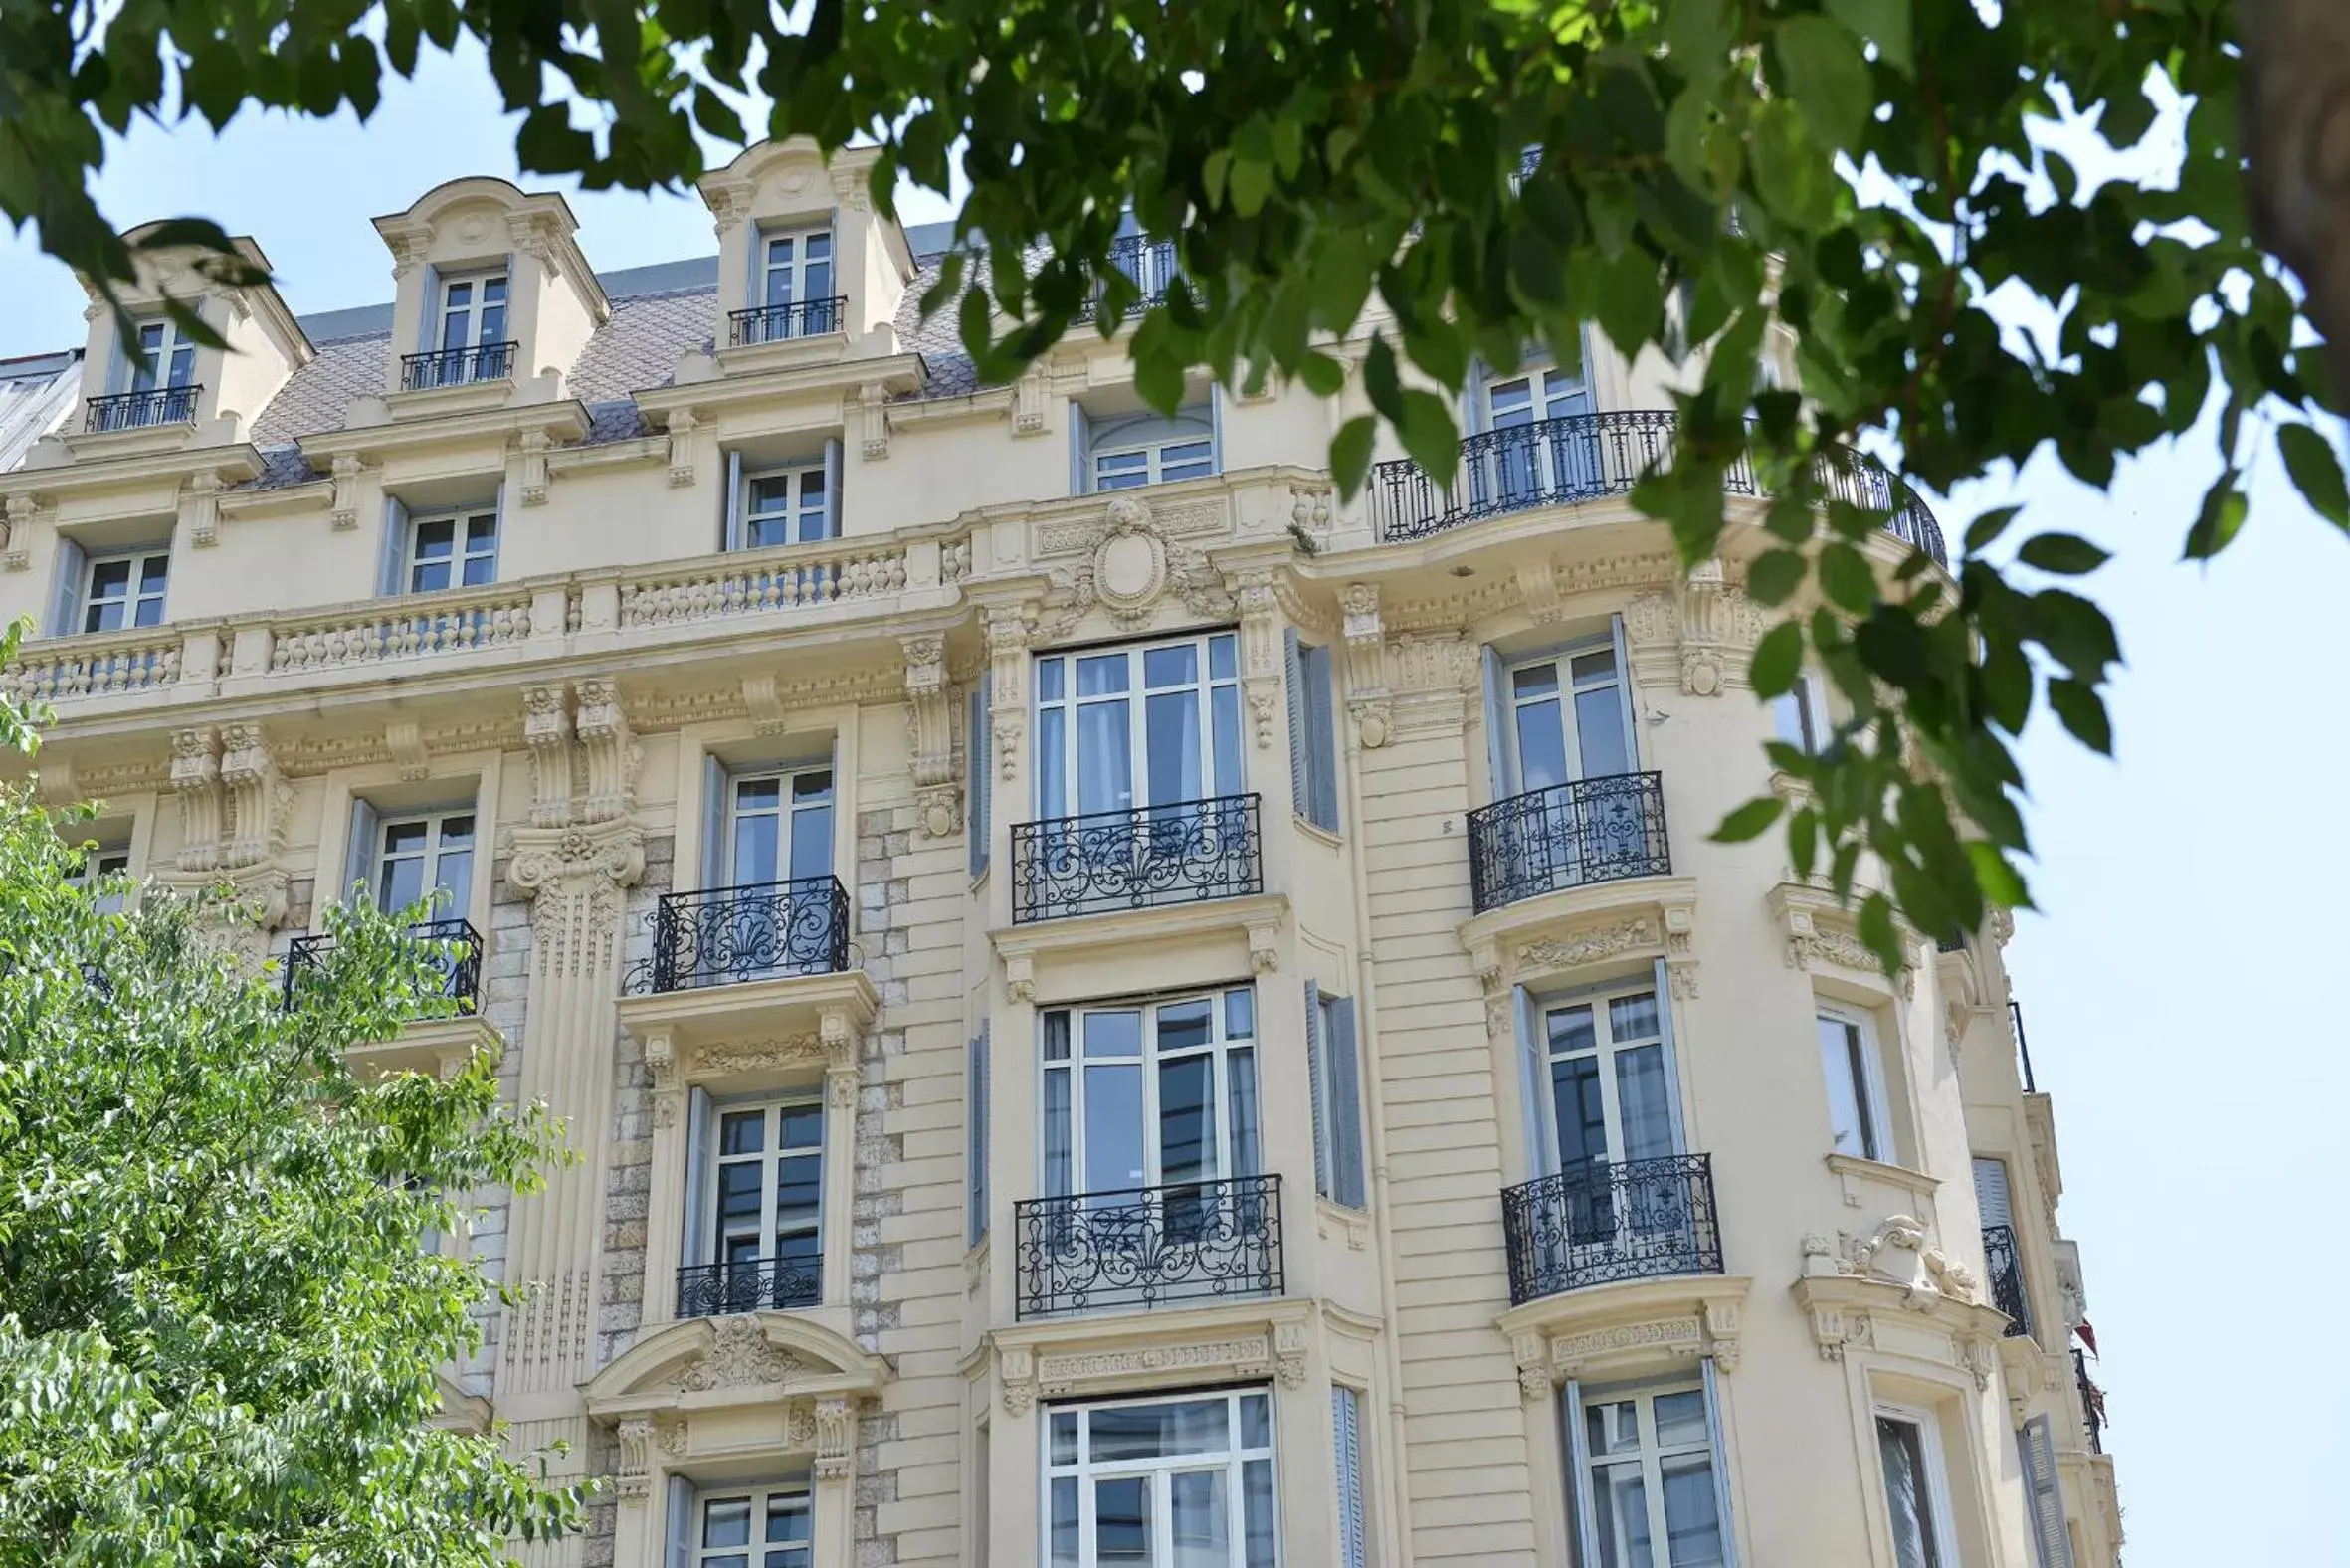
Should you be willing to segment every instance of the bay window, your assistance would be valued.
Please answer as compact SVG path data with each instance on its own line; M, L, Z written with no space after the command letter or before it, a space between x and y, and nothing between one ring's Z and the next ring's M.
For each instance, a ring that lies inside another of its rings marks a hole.
M688 1157L689 1192L684 1267L680 1271L679 1315L719 1315L761 1309L786 1310L815 1304L822 1296L822 1221L825 1109L814 1094L746 1103L714 1100L699 1088L693 1095Z
M1278 1562L1271 1400L1266 1390L1049 1408L1046 1417L1046 1510L1051 1568L1116 1568L1120 1565L1173 1564L1185 1568L1275 1568Z
M1260 1172L1261 1152L1254 991L1244 987L1154 1002L1048 1010L1042 1017L1045 1193L1052 1197L1128 1192L1139 1188L1186 1187ZM1170 1198L1169 1224L1178 1223L1183 1215Z
M1708 1396L1703 1386L1591 1397L1563 1418L1575 1424L1574 1458L1579 1470L1577 1493L1586 1556L1596 1568L1717 1568L1726 1562L1726 1523Z
M1044 819L1144 807L1165 808L1238 793L1243 787L1243 754L1236 633L1222 632L1149 645L1041 657L1036 661L1037 814Z

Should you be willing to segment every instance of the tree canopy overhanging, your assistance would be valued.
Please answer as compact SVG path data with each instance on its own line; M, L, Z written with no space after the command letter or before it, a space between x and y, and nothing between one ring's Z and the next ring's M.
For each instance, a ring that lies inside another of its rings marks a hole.
M1867 852L1890 887L1861 896L1860 930L1889 968L1901 958L1896 909L1918 930L1950 935L2028 897L2016 738L2042 703L2084 745L2111 752L2103 693L2120 652L2109 618L2071 584L2107 559L2099 546L1997 510L1972 521L1947 581L1919 556L1883 575L1859 548L1888 516L1827 496L1814 454L1864 435L1896 457L1902 479L1940 492L2050 451L2081 482L2105 488L2123 459L2192 434L2216 442L2220 478L2172 521L2189 559L2216 555L2246 523L2245 463L2270 425L2293 483L2321 517L2350 531L2350 487L2320 425L2336 396L2293 263L2320 326L2345 311L2323 140L2350 30L2331 0L941 0L771 8L765 0L492 4L451 0L129 0L0 9L0 209L104 289L133 276L133 254L87 193L108 129L191 113L222 126L249 104L318 116L376 106L385 77L472 36L513 111L522 168L599 187L673 187L705 171L705 143L804 133L828 148L878 141L872 195L887 211L900 178L945 193L955 158L967 183L952 257L924 307L952 311L983 376L1008 377L1084 322L1111 331L1134 288L1110 260L1123 215L1174 246L1183 283L1126 327L1140 393L1170 411L1197 366L1236 386L1278 374L1328 395L1357 373L1374 410L1337 430L1329 463L1350 494L1364 483L1379 421L1440 481L1457 462L1452 402L1476 363L1513 368L1537 344L1571 359L1585 320L1627 351L1647 341L1706 343L1702 381L1679 398L1679 450L1634 493L1692 563L1714 553L1724 520L1721 476L1743 460L1774 494L1747 590L1791 615L1755 652L1752 685L1765 698L1788 690L1807 658L1827 670L1851 712L1818 755L1774 745L1772 763L1804 786L1735 811L1717 835L1753 838L1783 819L1793 864L1850 893ZM2171 101L2184 148L2170 183L2084 179L2075 158L2137 147ZM1757 359L1772 328L1793 333L1801 392L1759 385ZM193 218L146 233L147 246L210 245L235 272L220 229ZM2055 322L2044 342L2006 334L1988 299Z
M405 1021L447 1005L436 953L369 908L334 913L332 954L294 986L208 944L199 905L161 897L117 913L128 883L85 886L73 812L54 820L23 784L0 785L0 1563L132 1565L338 1563L360 1568L490 1568L510 1563L510 1542L576 1527L581 1489L549 1485L536 1459L508 1456L505 1434L444 1427L439 1369L481 1343L470 1309L495 1293L473 1259L428 1243L495 1189L526 1189L554 1148L543 1110L502 1107L492 1062L480 1057L450 1080L413 1073L361 1081L344 1067L348 1047L393 1039ZM23 736L23 715L0 698L0 739Z

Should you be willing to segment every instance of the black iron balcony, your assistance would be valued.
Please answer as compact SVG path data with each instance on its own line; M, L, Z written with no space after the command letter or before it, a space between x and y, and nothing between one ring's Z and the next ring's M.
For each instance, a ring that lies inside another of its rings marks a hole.
M1991 1303L2011 1319L2006 1333L2010 1338L2031 1333L2028 1302L2015 1233L2009 1225L1984 1225L1982 1232Z
M683 1318L731 1315L760 1310L796 1310L814 1306L821 1300L821 1277L814 1260L773 1259L743 1263L685 1266L678 1271L678 1317Z
M189 423L194 419L197 401L204 388L200 385L180 385L127 392L87 399L85 421L85 433L106 433L173 424Z
M1130 318L1164 302L1179 274L1173 242L1133 234L1113 241L1109 249L1108 264L1132 283L1137 295L1125 304L1120 314ZM1101 303L1098 298L1079 309L1077 320L1093 320L1101 314Z
M1709 1154L1692 1154L1615 1163L1592 1163L1504 1190L1501 1197L1512 1304L1595 1285L1664 1276L1724 1272Z
M663 895L649 920L653 935L653 953L631 968L623 986L629 993L666 992L789 976L837 972L849 967L849 902L838 878L824 877Z
M846 330L848 297L832 296L730 311L729 316L729 346L747 346L816 336Z
M1473 908L1479 913L1540 894L1569 887L1632 878L1671 874L1660 774L1646 772L1603 776L1561 784L1498 801L1469 814L1469 836Z
M479 932L464 918L448 918L412 923L407 933L417 941L450 944L447 950L435 959L444 976L441 994L455 1003L460 1013L472 1015L479 1009L483 940ZM283 987L284 1004L291 1007L297 990L321 972L336 943L333 934L305 934L293 937L284 962Z
M1247 794L1013 825L1013 922L1020 923L1115 909L1131 909L1254 894L1263 890L1259 796Z
M1148 1308L1173 1302L1279 1293L1283 1288L1278 1177L1267 1175L1033 1200L1016 1203L1017 1316L1027 1318L1108 1307Z
M518 342L506 341L466 348L454 348L402 355L401 360L401 390L406 391L446 388L503 379L512 375L518 355Z
M1460 442L1460 463L1450 487L1441 489L1409 458L1381 463L1374 468L1370 505L1378 536L1385 541L1412 540L1498 515L1540 506L1570 505L1606 495L1627 493L1650 469L1670 459L1678 416L1672 411L1635 410L1572 415L1473 434ZM1921 500L1896 487L1893 477L1877 460L1848 448L1820 456L1814 472L1827 498L1891 513L1885 529L1947 567L1946 548L1937 522ZM1758 495L1763 491L1743 456L1724 475L1724 489L1733 494Z
M2092 1454L2102 1454L2101 1434L2106 1423L2103 1391L2088 1374L2084 1350L2076 1345L2071 1353L2089 1448Z

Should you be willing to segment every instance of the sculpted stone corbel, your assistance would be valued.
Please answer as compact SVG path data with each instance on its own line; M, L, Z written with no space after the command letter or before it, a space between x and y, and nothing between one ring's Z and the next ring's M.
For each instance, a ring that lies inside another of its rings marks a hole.
M1349 710L1355 721L1358 740L1365 749L1377 749L1386 745L1393 732L1383 625L1380 610L1379 589L1371 583L1348 584L1341 597L1343 634L1346 651L1346 679Z
M942 635L924 634L900 639L905 656L910 767L916 793L918 830L928 838L947 838L960 831L962 816L959 779L953 756L952 712Z
M524 506L540 506L547 501L549 480L548 453L551 441L544 431L531 430L522 432L514 438L513 449L516 483L520 503Z
M1250 712L1255 743L1259 748L1273 748L1280 710L1283 663L1282 638L1274 572L1269 569L1237 573L1228 584L1239 613L1244 695Z
M860 1034L846 1010L827 1008L819 1014L819 1036L826 1062L827 1101L837 1108L854 1110L860 1081Z
M1015 1417L1025 1417L1033 1407L1037 1394L1037 1373L1034 1352L1027 1347L1012 1347L999 1350L997 1368L1002 1400L1007 1413Z
M221 480L215 472L197 472L181 481L178 496L178 521L193 548L202 549L216 547L218 540Z
M842 1481L850 1476L854 1447L855 1422L853 1401L844 1396L822 1396L814 1404L816 1452L813 1469L815 1478L820 1481Z
M31 494L17 494L7 498L5 516L5 568L11 571L28 571L30 563L29 547L31 531L39 512L39 505Z
M636 1416L622 1419L616 1426L616 1489L619 1502L624 1506L643 1506L651 1493L651 1454L656 1424L650 1417Z
M985 626L989 657L991 740L1001 780L1008 783L1017 777L1025 728L1029 651L1035 616L1033 606L994 605L987 608Z
M388 721L385 727L385 743L393 758L400 777L404 780L414 781L426 778L429 772L429 757L419 723L412 719Z
M667 427L668 484L673 488L688 488L695 484L696 476L692 448L692 438L698 424L697 416L692 409L679 409L670 416Z
M221 728L218 773L226 794L227 833L219 864L233 870L257 865L284 850L287 814L294 793L283 778L261 725L241 722Z
M571 819L572 786L571 721L566 687L559 683L550 686L525 687L522 692L524 711L524 741L531 758L533 791L530 824L543 829L566 827Z
M194 727L175 732L172 738L173 755L169 779L181 811L182 841L175 864L181 872L208 872L220 866L223 810L217 737L210 728Z
M637 775L642 758L642 747L632 734L616 683L606 677L578 682L575 730L585 762L586 782L582 819L592 824L617 820L635 808Z
M880 383L870 383L858 389L855 399L859 422L861 456L868 462L885 461L890 456L891 432L887 408L888 397L886 388Z

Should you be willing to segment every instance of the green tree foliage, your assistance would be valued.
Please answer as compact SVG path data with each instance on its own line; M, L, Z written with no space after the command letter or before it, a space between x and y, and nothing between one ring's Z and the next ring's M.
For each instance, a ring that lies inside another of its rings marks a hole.
M275 967L263 973L210 947L185 902L149 896L135 912L111 913L73 881L82 857L19 786L0 787L0 1564L294 1566L303 1564L430 1568L506 1562L510 1539L569 1528L580 1500L504 1453L502 1439L434 1428L438 1367L480 1339L468 1309L490 1290L474 1264L421 1243L464 1222L454 1196L526 1186L552 1146L544 1117L501 1108L492 1064L481 1059L449 1082L414 1074L358 1082L343 1065L346 1047L384 1039L439 1002L435 955L373 911L336 917L334 955L284 1008Z
M2002 512L1975 521L1949 582L1919 563L1881 575L1855 548L1884 517L1824 502L1814 453L1861 436L1886 445L1904 478L1937 491L2050 451L2080 481L2103 488L2122 459L2198 430L2216 431L2222 479L2170 523L2189 558L2215 554L2244 523L2243 462L2265 424L2280 424L2288 472L2322 516L2350 528L2340 464L2309 423L2332 398L2284 275L2248 228L2240 152L2236 0L953 0L774 8L760 0L563 1L537 6L446 0L125 0L97 37L88 7L0 9L0 211L39 223L47 247L101 282L128 277L130 255L84 194L104 125L187 111L221 124L249 103L312 114L373 107L382 76L471 34L520 122L524 168L642 189L691 179L758 114L765 133L882 144L873 194L885 209L900 175L942 191L957 151L970 187L957 223L967 246L924 304L953 312L984 373L1005 376L1071 331L1098 291L1108 331L1134 288L1106 259L1123 210L1176 247L1188 283L1130 329L1139 389L1169 409L1193 366L1240 386L1277 375L1333 393L1356 358L1374 411L1338 432L1331 463L1349 491L1364 481L1375 418L1440 478L1456 466L1452 402L1474 360L1512 367L1530 343L1571 353L1585 319L1622 347L1679 337L1711 348L1701 385L1681 399L1679 454L1635 495L1694 562L1717 548L1723 472L1745 453L1777 495L1752 591L1800 613L1756 658L1756 689L1783 691L1805 656L1825 666L1853 712L1823 756L1774 755L1812 787L1784 823L1794 861L1851 888L1864 851L1884 865L1892 896L1867 895L1861 925L1889 966L1898 956L1893 909L1936 934L1974 927L1987 905L2026 902L2016 737L2040 703L2087 746L2111 748L2102 694L2120 648L2109 619L2074 586L2100 552ZM2136 147L2166 97L2183 100L2184 157L2170 186L2090 182L2045 136L2060 120L2074 153ZM1803 395L1756 388L1757 355L1774 325L1796 334ZM1987 297L2056 323L2046 344L2005 343ZM1760 802L1723 831L1758 835L1781 814Z

